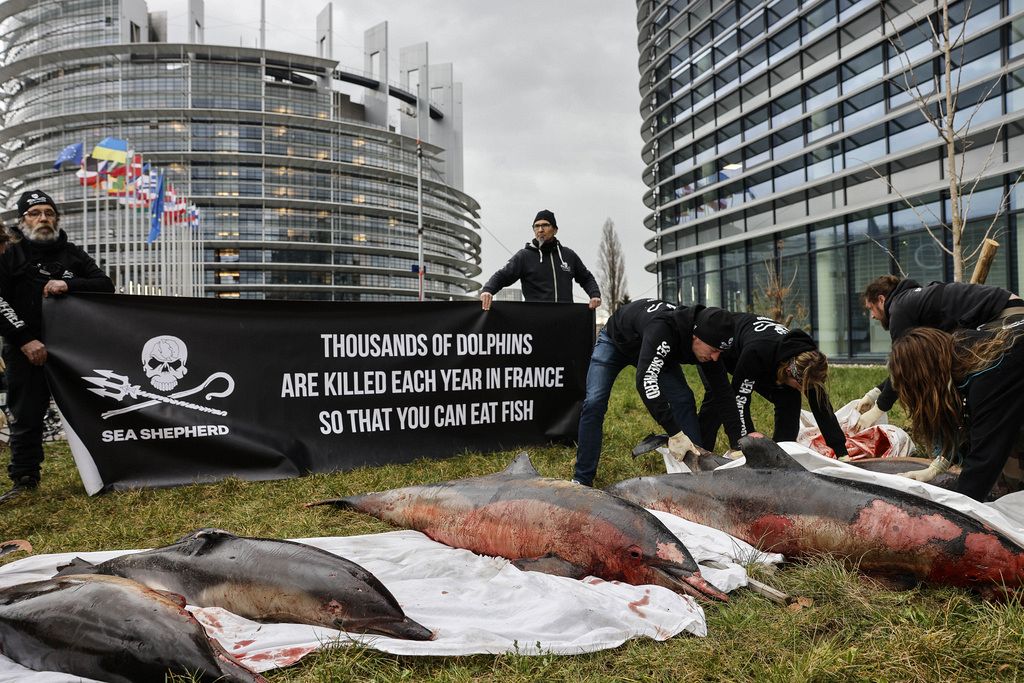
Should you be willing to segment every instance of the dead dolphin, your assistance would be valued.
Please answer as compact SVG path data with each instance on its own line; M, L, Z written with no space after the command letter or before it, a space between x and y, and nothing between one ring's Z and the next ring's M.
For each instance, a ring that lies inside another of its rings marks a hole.
M152 588L182 595L189 604L205 607L219 607L255 621L311 624L353 632L366 632L413 640L430 640L433 632L406 616L395 598L374 575L356 563L316 547L290 541L236 536L220 529L202 529L185 536L174 544L138 553L126 554L96 565L77 558L57 574L99 574L119 576L137 581Z
M196 681L230 683L266 683L266 679L242 665L206 634L202 626L184 607L183 603L128 579L103 576L69 576L12 586L0 592L0 652L23 666L40 671L56 671L116 683L139 683L164 680L167 673L174 673Z
M526 453L521 453L505 471L490 475L322 501L310 505L328 504L358 510L403 527L419 530L436 541L481 554L508 558L522 569L578 578L588 575L637 585L654 584L694 596L728 600L727 596L706 583L688 550L659 520L644 509L601 491L558 479L540 477Z
M12 553L21 551L29 553L33 553L33 548L28 541L20 539L7 540L9 541L0 542L0 557L2 557Z
M721 529L761 549L796 557L824 553L856 563L863 572L899 586L919 582L975 588L984 593L998 594L998 586L1020 587L1024 581L1024 549L996 531L967 515L910 494L873 484L834 478L807 471L770 439L745 437L740 443L748 466L689 474L671 474L631 479L609 486L606 491L646 507L666 511L695 522Z
M896 474L926 468L933 460L929 458L913 457L892 457L890 458L872 458L849 461L849 464L871 471L892 474ZM948 471L938 475L928 483L943 489L954 490L960 473L960 468L954 464ZM986 497L986 501L991 501L1018 490L1006 476L1002 472Z

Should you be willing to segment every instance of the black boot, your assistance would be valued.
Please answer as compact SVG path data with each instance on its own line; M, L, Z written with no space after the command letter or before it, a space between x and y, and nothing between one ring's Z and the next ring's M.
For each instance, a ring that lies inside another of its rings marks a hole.
M20 496L37 488L39 483L38 480L29 476L23 476L15 480L13 487L6 493L0 496L0 504L6 503Z

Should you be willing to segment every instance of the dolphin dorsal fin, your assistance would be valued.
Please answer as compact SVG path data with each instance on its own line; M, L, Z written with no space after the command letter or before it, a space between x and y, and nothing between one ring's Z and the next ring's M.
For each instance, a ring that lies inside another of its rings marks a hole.
M775 442L768 438L760 436L747 436L739 440L739 444L746 461L746 466L755 469L785 469L806 470Z
M525 451L518 454L513 461L501 474L522 477L540 477L539 473L533 465L527 452Z

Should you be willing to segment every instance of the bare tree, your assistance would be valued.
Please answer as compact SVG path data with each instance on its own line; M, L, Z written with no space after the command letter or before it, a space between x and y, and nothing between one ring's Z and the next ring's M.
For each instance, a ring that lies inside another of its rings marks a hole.
M964 255L963 232L969 218L972 197L988 170L995 164L1003 161L1001 150L1002 124L987 138L991 142L982 166L968 173L966 152L981 138L971 131L974 119L1001 80L996 76L973 105L958 108L958 99L961 93L961 76L966 44L965 33L972 3L968 0L955 30L950 19L950 0L937 0L938 13L901 32L895 21L907 15L901 12L891 13L892 5L884 5L889 43L895 50L904 71L901 81L894 79L893 83L909 95L925 119L936 131L943 143L946 178L950 200L950 215L948 223L931 211L925 212L893 184L887 173L871 168L907 206L911 208L941 250L952 257L954 282L964 281L965 261L973 259L996 230L1000 216L1006 211L1009 195L1024 174L1019 174L1002 198L979 244L968 254ZM912 64L914 51L904 42L904 35L927 30L926 37L932 48L940 53L941 68L919 81ZM910 4L914 10L930 7L922 0L911 0ZM945 231L950 232L950 247L946 244Z
M598 279L602 294L604 306L610 315L628 301L627 282L625 271L625 261L622 246L612 220L607 218L602 227L598 258Z

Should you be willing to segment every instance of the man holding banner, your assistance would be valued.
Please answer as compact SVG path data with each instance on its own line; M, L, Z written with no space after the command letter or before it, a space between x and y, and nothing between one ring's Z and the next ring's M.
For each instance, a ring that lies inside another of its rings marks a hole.
M43 456L42 442L44 418L50 402L50 392L43 370L47 357L47 348L40 339L42 323L42 298L49 296L61 296L71 292L114 292L114 286L110 279L82 249L68 241L66 233L59 228L59 212L52 198L39 189L22 193L17 204L20 224L14 230L14 243L0 258L0 333L4 338L3 357L7 365L8 403L12 415L10 444L11 456L8 473L15 486L0 498L0 503L6 502L38 487Z

